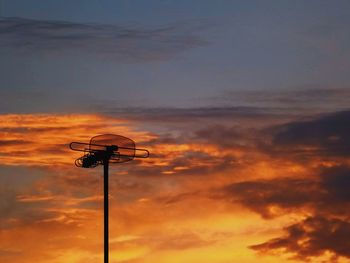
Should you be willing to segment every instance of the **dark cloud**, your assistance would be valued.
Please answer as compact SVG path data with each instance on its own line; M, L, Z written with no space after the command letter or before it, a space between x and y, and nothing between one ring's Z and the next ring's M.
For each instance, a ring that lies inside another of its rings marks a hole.
M130 120L155 123L167 126L172 125L177 128L188 127L192 129L200 129L203 125L207 126L209 121L213 124L219 123L231 126L238 125L244 125L250 123L256 126L269 124L279 122L280 124L282 120L290 119L290 113L286 111L282 111L278 108L248 107L204 107L182 108L105 108L101 107L98 109L108 116L123 118Z
M0 140L0 147L3 146L15 146L20 145L29 144L33 143L31 141L19 140Z
M302 179L284 178L282 179L266 180L239 182L241 183L235 183L225 187L216 194L215 198L226 198L231 201L240 203L252 210L258 213L265 218L271 218L283 214L289 210L294 210L316 202L320 197L320 191L317 182L310 180ZM274 210L275 207L279 208L279 211Z
M227 100L237 102L240 106L243 101L247 105L258 107L275 106L273 107L287 108L291 111L300 110L304 111L307 108L315 110L320 109L330 109L332 110L348 108L350 100L350 90L348 87L332 88L314 84L315 85L307 85L299 86L288 89L276 90L277 89L261 90L239 91L225 91L221 98L217 98L217 100Z
M320 214L329 215L346 216L350 207L350 194L348 190L350 183L350 167L343 165L329 168L324 166L318 171L314 171L315 175L313 179L302 178L298 179L288 177L279 179L248 181L231 184L215 192L214 197L227 199L227 200L240 203L252 210L258 213L265 218L270 218L284 214L289 211L293 211L308 208L309 211Z
M298 121L292 122L272 128L267 129L266 133L272 133L272 140L271 145L267 145L268 151L284 153L290 155L294 154L329 157L336 156L346 157L350 155L350 138L348 135L350 132L350 111L344 111L330 114L310 120Z
M342 256L350 258L350 238L349 240L350 232L350 222L348 221L335 218L331 219L319 216L309 217L301 222L292 225L285 228L286 235L281 237L275 238L260 244L249 247L263 253L281 250L281 249L285 251L293 254L293 258L301 260L307 261L314 257L320 256L328 252L333 253L333 260L335 263L337 257Z
M51 132L49 131L56 132L62 132L73 129L71 128L73 127L0 127L0 132L4 132L13 134L20 133L27 133L32 132L32 133Z
M231 202L237 202L258 213L266 219L270 219L274 217L284 215L289 212L298 212L302 211L307 212L309 218L286 228L287 235L281 237L275 238L261 244L251 246L252 249L265 253L284 250L293 254L295 259L308 260L312 257L320 256L329 251L333 253L335 258L339 256L350 257L349 249L350 222L349 222L350 196L349 188L350 182L350 167L345 165L331 167L323 167L318 170L314 171L315 176L309 179L303 178L298 179L292 178L287 178L250 181L235 183L225 187L216 192L212 197L217 198L225 199Z
M216 118L239 117L243 116L247 117L251 117L262 116L273 113L275 109L268 108L248 107L201 107L197 108L139 108L131 109L116 111L116 113L133 114L141 114L145 116L153 117L153 116L161 118L170 118L174 121L182 121L185 119L193 121L193 119L200 118Z
M57 53L69 51L83 51L103 55L108 55L109 58L113 58L130 61L164 60L169 58L184 50L205 45L206 41L195 35L196 31L202 29L205 24L195 23L187 23L171 25L154 29L145 29L112 25L88 24L76 23L64 21L55 21L37 20L14 17L15 18L0 18L0 46L13 49L32 52L44 52Z
M349 189L350 183L350 167L343 165L344 166L339 166L328 168L323 168L320 175L321 181L320 185L322 189L326 192L325 207L327 204L331 204L332 209L338 209L338 212L346 213L348 211L344 211L345 205L350 205L350 193Z
M221 125L211 125L195 131L192 139L199 142L203 142L227 149L243 149L248 150L248 148L253 146L256 139L256 131L252 129L245 129L239 126Z

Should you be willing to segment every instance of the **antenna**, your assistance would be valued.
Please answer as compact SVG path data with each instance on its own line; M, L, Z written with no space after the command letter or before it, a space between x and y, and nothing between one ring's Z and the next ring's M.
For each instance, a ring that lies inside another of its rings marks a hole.
M149 150L136 148L134 141L126 137L118 135L107 134L91 137L90 143L74 142L70 143L70 148L71 150L83 152L83 156L75 160L75 166L83 168L94 168L99 165L104 165L104 263L109 263L109 205L108 194L109 188L108 184L109 170L109 163L121 163L130 161L136 158L145 158L149 157Z

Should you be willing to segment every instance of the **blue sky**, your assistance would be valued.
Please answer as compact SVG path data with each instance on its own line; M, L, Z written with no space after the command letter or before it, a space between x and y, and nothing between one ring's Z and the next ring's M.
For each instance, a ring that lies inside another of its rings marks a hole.
M0 83L2 96L8 100L0 107L0 112L43 112L100 111L102 106L117 107L191 107L236 106L262 104L273 107L271 100L251 97L253 92L287 92L305 90L345 90L349 81L350 36L349 31L350 10L348 1L339 1L335 4L328 1L178 1L34 1L1 0L1 34L0 69L3 74ZM56 24L67 26L57 31ZM246 99L248 90L250 100ZM42 28L50 25L46 30Z

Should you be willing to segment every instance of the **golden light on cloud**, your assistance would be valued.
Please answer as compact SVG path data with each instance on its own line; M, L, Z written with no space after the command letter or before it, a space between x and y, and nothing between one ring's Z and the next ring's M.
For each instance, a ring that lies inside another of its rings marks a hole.
M286 136L282 142L265 141L242 143L248 139L234 131L232 138L228 137L230 129L215 127L215 133L197 132L195 127L187 128L179 127L176 136L160 129L148 130L141 120L127 121L123 118L116 118L99 115L72 114L68 115L0 115L0 173L2 200L0 226L0 257L3 262L23 263L46 262L96 263L102 261L102 191L101 170L75 169L74 162L80 155L69 150L68 145L71 141L88 141L94 135L106 133L125 135L151 150L151 158L116 166L111 169L110 199L111 211L111 263L152 263L205 262L209 263L244 262L248 263L257 262L269 263L285 261L303 262L307 259L324 260L337 256L338 263L347 262L347 255L328 243L328 250L313 251L315 244L310 241L321 229L338 229L347 232L348 223L343 208L348 207L346 191L339 186L339 182L346 182L349 160L346 154L333 155L307 154L307 158L286 153L285 148L307 149L325 147L331 147L341 139L331 141L331 145L307 145L308 141L302 138L300 147L296 138L281 133L274 136ZM293 236L293 229L299 230L300 236Z
M93 135L104 133L113 133L128 134L138 140L146 140L149 136L143 132L138 132L131 129L126 121L104 117L96 115L83 115L79 114L61 115L0 115L0 138L1 152L0 159L4 165L28 165L47 166L68 164L72 163L72 156L77 155L70 151L68 146L71 141L84 141L88 142Z

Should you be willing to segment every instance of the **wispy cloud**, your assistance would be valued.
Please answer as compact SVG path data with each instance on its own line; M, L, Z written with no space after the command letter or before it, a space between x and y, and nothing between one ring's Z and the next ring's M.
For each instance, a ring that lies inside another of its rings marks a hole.
M240 107L232 106L218 106L216 107L199 107L177 108L162 107L124 108L116 108L100 107L100 111L108 116L118 116L130 120L141 121L145 121L162 125L181 127L182 125L186 127L194 127L187 125L195 120L198 125L196 127L200 124L206 124L210 120L211 124L227 124L232 126L237 123L243 124L245 126L253 122L255 127L262 125L263 126L277 120L279 121L289 119L294 115L287 110L273 107L252 107L244 106Z
M85 52L100 55L112 59L131 62L140 61L162 60L168 59L185 50L205 45L208 43L197 35L197 30L201 30L203 26L196 23L187 23L170 25L153 29L140 28L140 27L98 24L86 24L63 21L36 20L17 17L11 18L0 18L0 46L18 51L59 53L68 52Z
M278 108L282 110L288 110L292 113L299 112L305 112L306 108L310 112L319 112L341 110L347 109L350 102L350 91L349 87L328 87L323 85L313 84L308 85L303 85L290 88L282 87L278 89L274 88L259 90L251 90L225 91L220 95L211 99L220 103L243 105L250 107L271 108Z

